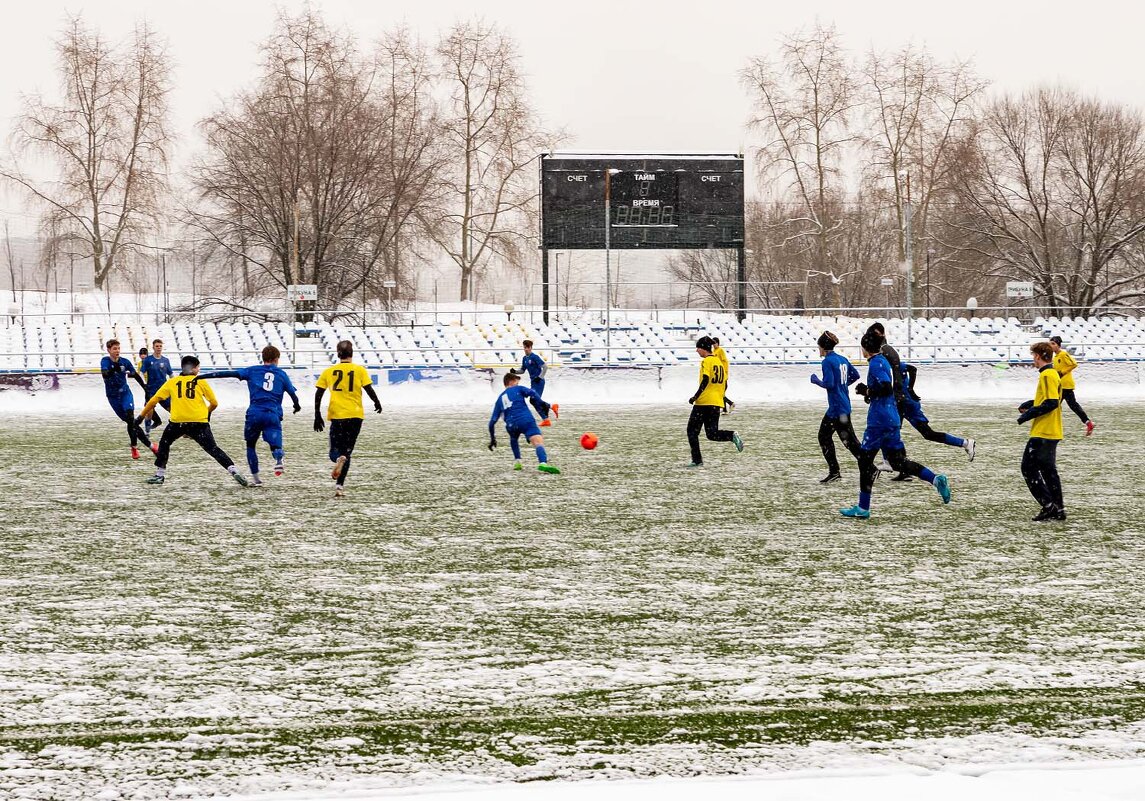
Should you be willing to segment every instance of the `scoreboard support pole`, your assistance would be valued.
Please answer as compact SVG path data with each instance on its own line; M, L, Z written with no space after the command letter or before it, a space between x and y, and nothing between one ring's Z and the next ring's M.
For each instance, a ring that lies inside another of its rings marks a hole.
M541 260L542 284L542 318L545 325L549 325L550 294L549 287L550 278L549 263L549 252L548 248L542 246L541 250L542 262Z
M737 320L742 323L746 316L747 301L746 292L746 249L742 246L737 249Z

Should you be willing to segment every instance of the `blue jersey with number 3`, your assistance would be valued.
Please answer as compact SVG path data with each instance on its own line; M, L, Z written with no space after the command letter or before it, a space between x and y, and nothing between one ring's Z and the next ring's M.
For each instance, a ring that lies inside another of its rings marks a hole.
M248 414L272 412L280 416L283 398L286 391L296 395L296 390L286 373L276 366L263 364L243 368L237 371L241 380L247 382L250 400Z

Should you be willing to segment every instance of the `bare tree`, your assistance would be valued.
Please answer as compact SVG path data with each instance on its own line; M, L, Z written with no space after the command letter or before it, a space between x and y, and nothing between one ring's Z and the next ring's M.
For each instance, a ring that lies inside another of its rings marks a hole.
M1083 314L1102 306L1120 304L1143 296L1142 281L1145 272L1135 250L1145 230L1145 205L1140 201L1145 184L1145 133L1140 113L1060 89L1042 89L1017 97L1003 97L987 107L977 128L963 140L957 175L957 203L947 220L956 237L948 244L959 251L970 269L990 278L1032 281L1049 308Z
M212 250L230 254L246 275L252 266L281 286L298 283L317 283L323 303L334 305L358 295L377 294L381 272L405 286L414 282L401 271L408 260L397 243L413 244L417 234L410 231L426 219L441 162L436 149L437 131L424 54L401 30L385 37L375 58L361 56L353 37L330 30L316 11L308 10L296 17L280 16L277 28L265 44L263 72L258 85L203 122L209 150L193 172L200 202L189 216Z
M17 184L68 228L71 236L84 242L97 286L102 287L125 254L149 237L167 188L168 149L170 142L168 100L170 88L170 63L163 44L146 25L139 25L128 42L117 47L86 26L80 17L72 17L56 45L63 96L56 103L35 95L26 99L13 136L15 148L12 158L0 167L0 175ZM55 169L50 180L37 177L45 161Z
M852 116L862 99L846 53L835 29L817 24L812 30L789 35L781 41L778 64L766 58L754 58L740 76L750 92L755 108L749 126L764 135L766 142L756 151L763 180L775 183L786 210L781 241L785 248L793 245L809 252L810 269L819 276L844 271L831 244L844 221L835 212L840 208L846 187L842 175L844 164L856 138L851 129Z
M527 95L515 44L507 34L480 21L455 24L438 45L441 76L451 96L444 127L451 168L444 185L448 197L434 234L437 241L460 270L460 299L474 299L476 279L494 257L513 267L524 265L525 245L534 235L537 206L536 176L529 168L545 143Z

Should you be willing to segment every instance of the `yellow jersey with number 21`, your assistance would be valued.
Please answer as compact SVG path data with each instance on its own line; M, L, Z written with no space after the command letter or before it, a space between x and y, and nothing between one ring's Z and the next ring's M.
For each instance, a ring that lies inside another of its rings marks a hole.
M718 357L710 355L703 358L700 372L701 382L705 375L708 379L708 384L694 403L698 406L723 406L727 375L726 370Z
M340 362L325 369L316 383L316 387L326 390L330 396L327 418L331 420L338 419L365 418L362 397L363 388L372 384L369 374L364 366L348 362Z

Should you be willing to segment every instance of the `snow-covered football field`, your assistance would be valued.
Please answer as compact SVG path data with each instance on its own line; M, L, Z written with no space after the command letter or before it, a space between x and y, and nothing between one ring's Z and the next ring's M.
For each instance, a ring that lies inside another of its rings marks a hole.
M150 460L131 463L111 412L56 412L50 392L0 418L0 797L40 799L151 799L274 794L275 798L371 797L380 788L499 781L547 781L508 790L507 798L610 796L563 780L742 775L975 774L1000 765L1077 764L1145 758L1145 504L1140 401L1087 403L1101 428L1087 441L1074 417L1059 455L1070 522L1041 526L1017 468L1026 436L1010 404L927 404L936 428L978 437L978 458L905 435L910 455L951 476L955 497L947 508L927 485L878 482L871 522L844 521L836 510L855 501L857 470L844 458L845 482L825 487L815 438L821 403L750 405L728 418L748 446L703 442L707 467L687 470L686 406L567 406L547 437L559 477L510 469L509 449L485 450L485 406L398 407L367 419L345 499L332 499L323 437L312 432L308 413L287 419L288 474L258 490L238 488L190 442L177 445L164 487L145 486ZM218 440L243 467L240 404L215 415ZM601 448L585 453L575 442L585 429L600 435ZM687 792L737 797L728 780Z

